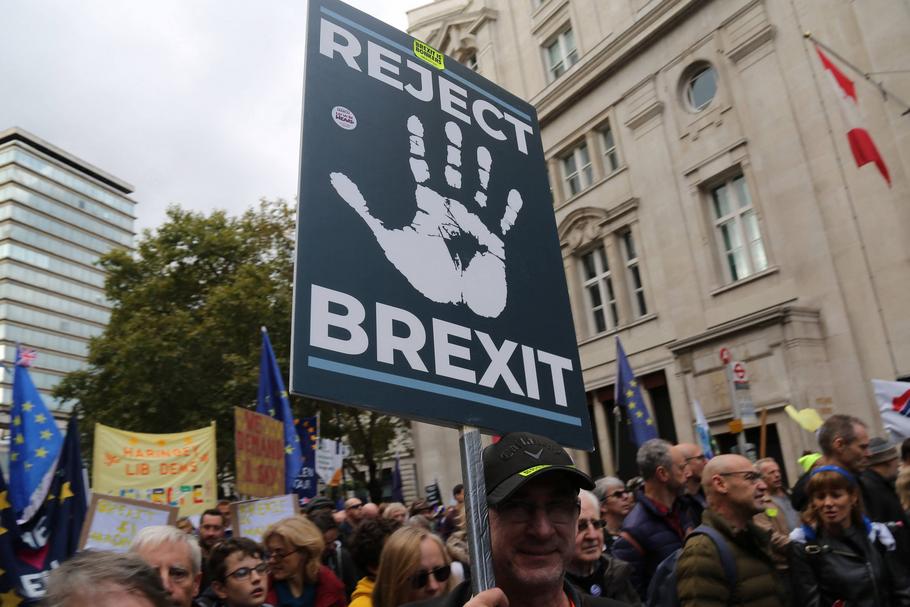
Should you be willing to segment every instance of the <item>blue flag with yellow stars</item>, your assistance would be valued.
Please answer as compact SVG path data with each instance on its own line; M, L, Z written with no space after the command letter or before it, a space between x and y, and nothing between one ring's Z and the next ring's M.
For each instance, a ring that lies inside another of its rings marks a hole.
M315 455L318 442L318 420L316 416L302 418L296 421L297 431L300 440L302 464L295 483L295 491L299 499L311 499L317 495L317 477L315 465Z
M257 412L267 415L282 422L284 428L285 450L285 490L287 494L294 493L295 481L301 468L302 462L300 441L294 425L294 419L291 413L289 398L265 327L262 327L262 346L257 404Z
M28 372L28 365L34 358L34 353L17 348L13 387L13 403L11 411L10 473L9 486L10 502L19 520L28 520L43 503L48 489L62 442L62 437L53 417L46 407Z
M618 336L616 342L617 377L615 385L615 404L623 409L627 416L627 422L630 428L631 440L639 447L649 439L658 438L656 426L642 398L640 387L632 371Z
M0 468L0 607L18 606L22 600L22 594L18 592L19 588L19 573L17 567L18 562L15 556L14 545L18 538L18 530L15 514L9 500L9 491Z

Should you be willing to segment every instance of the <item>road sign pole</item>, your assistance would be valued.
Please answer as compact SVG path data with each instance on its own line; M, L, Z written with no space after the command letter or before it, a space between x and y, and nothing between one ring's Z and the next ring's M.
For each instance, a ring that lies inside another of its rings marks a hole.
M733 373L733 368L734 364L731 362L725 365L727 381L728 385L731 402L731 409L734 420L741 420L741 411L736 393L735 380ZM746 456L746 441L744 429L737 433L737 443L740 455Z
M491 549L488 512L482 458L482 451L480 433L476 427L462 426L459 439L463 477L465 488L465 512L471 568L472 592L476 594L495 586Z

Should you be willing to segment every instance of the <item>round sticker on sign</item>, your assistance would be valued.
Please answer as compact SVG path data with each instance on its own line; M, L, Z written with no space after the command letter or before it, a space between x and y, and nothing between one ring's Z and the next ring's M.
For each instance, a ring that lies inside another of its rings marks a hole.
M357 121L355 115L347 108L340 106L335 106L332 110L332 117L337 125L346 130L353 130L357 125Z

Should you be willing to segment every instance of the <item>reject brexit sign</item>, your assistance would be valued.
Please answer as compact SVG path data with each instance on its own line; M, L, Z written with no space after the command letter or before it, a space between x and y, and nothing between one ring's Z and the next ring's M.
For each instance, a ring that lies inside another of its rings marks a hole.
M532 107L437 50L336 0L310 0L308 14L291 383L293 393L452 426L470 425L497 432L522 430L545 434L566 445L591 449L592 438L536 114Z

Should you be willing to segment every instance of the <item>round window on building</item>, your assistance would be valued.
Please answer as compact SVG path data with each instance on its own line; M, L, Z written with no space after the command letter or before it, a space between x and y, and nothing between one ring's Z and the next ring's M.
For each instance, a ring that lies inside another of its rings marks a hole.
M708 106L714 98L717 92L717 72L711 65L705 62L700 62L690 67L685 73L683 80L683 92L687 106L692 111L698 112Z

